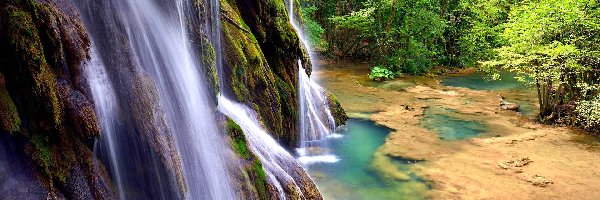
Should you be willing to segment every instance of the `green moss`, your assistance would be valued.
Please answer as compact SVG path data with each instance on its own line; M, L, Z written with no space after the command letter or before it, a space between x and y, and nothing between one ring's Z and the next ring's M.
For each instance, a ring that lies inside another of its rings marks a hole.
M296 81L297 59L301 59L304 63L308 63L308 56L301 46L300 40L289 20L284 0L261 0L248 3L248 7L244 9L235 7L237 3L232 0L223 0L221 4L222 14L226 16L222 20L223 45L227 61L226 71L231 76L228 82L237 100L254 105L254 109L259 115L260 120L274 137L285 145L294 145L297 137L296 133L288 131L297 128L297 103L295 85ZM295 6L296 13L300 15L299 8ZM309 72L311 66L306 66Z
M19 131L21 123L17 110L7 90L2 86L0 88L0 128L11 133Z
M61 124L62 110L56 92L56 78L54 74L49 68L46 61L42 44L39 35L38 30L34 25L33 20L30 13L15 7L7 7L5 11L8 17L8 37L18 56L18 58L24 66L21 67L26 69L28 74L33 81L34 87L34 93L44 105L44 107L50 109L47 111L51 114L56 127Z
M231 119L228 119L227 122L227 127L230 132L230 135L235 135L237 136L237 133L242 133L242 130L240 126ZM236 134L231 134L231 132L235 132Z
M23 55L21 56L29 58L27 62L31 66L36 66L39 71L46 64L42 46L41 42L39 37L37 28L35 28L31 15L27 12L15 7L6 8L7 14L8 12L9 36L11 45L13 45L18 54Z
M235 152L243 158L246 159L250 157L249 152L246 141L244 140L239 139L235 139L233 142Z
M347 115L339 103L336 96L330 93L328 93L327 96L328 104L330 111L332 114L334 118L336 125L343 125L348 120L348 116Z
M254 159L254 161L252 167L252 171L255 176L254 177L255 187L258 193L260 199L267 199L266 188L267 185L266 174L263 168L262 164L259 159Z
M52 159L49 144L49 139L47 135L41 134L33 134L31 141L34 146L35 150L35 158L39 159L40 163L44 169L48 172L52 163Z
M250 176L253 180L254 186L261 200L262 199L266 199L266 174L261 163L259 159L250 152L247 141L240 126L230 119L227 119L226 125L228 133L232 140L232 145L233 149L242 159L250 161L245 167L246 171Z
M232 145L233 149L238 155L244 159L246 159L250 158L250 153L247 146L247 142L242 130L240 126L230 119L228 119L227 122L227 127L228 133L230 136L232 140Z
M48 111L53 115L53 119L56 127L61 126L62 112L61 105L58 99L56 87L56 78L53 72L46 66L44 66L41 71L41 72L36 79L36 83L39 85L37 91L47 100L43 101L47 103L46 108L52 109Z
M217 71L216 60L216 53L211 43L206 37L202 37L202 43L201 41L202 46L201 48L202 54L202 58L203 66L205 73L208 77L209 84L210 84L214 92L214 95L217 96L219 92L220 88L219 87L219 79Z

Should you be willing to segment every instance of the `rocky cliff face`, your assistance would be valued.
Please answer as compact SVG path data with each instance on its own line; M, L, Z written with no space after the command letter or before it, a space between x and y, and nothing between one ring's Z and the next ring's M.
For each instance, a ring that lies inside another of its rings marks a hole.
M300 41L295 31L289 22L285 6L283 1L249 0L238 0L236 1L222 1L222 23L223 41L225 54L224 61L225 74L229 74L225 83L231 83L232 91L239 101L246 102L259 113L264 124L279 141L288 146L294 146L298 137L295 133L298 128L297 79L297 60L300 59L309 64L305 51L301 48Z
M30 191L40 192L8 193L0 192L0 199L8 198L25 199L34 194L46 194L51 198L90 199L110 199L115 196L111 190L111 181L102 162L96 162L93 155L94 141L101 136L90 89L82 69L90 57L90 32L103 33L93 37L104 40L97 47L101 57L107 58L107 72L121 80L118 93L122 115L124 134L129 140L124 146L140 146L151 151L139 152L148 155L139 160L140 166L144 163L159 163L158 172L138 170L133 176L146 177L140 180L141 186L132 192L140 193L160 189L155 185L142 183L163 179L170 179L165 182L180 190L167 192L182 196L185 189L179 156L173 144L173 133L166 127L153 80L137 67L135 61L130 59L126 37L117 32L88 31L81 21L88 20L106 27L115 26L110 20L90 13L100 8L112 6L102 1L98 1L85 8L87 15L81 16L75 6L78 1L58 0L0 0L0 131L2 144L11 144L8 150L17 152L18 162L26 166L26 179L40 184L18 184L14 187L32 187ZM290 148L294 146L298 137L297 59L309 64L309 59L288 19L284 2L280 0L221 0L221 15L224 77L220 80L216 77L214 50L208 41L207 36L194 21L189 26L193 45L197 45L208 76L215 92L227 93L255 109L260 116L263 125L282 143ZM240 177L240 183L251 183L252 187L238 193L249 198L263 198L276 197L273 188L266 183L260 162L247 149L245 140L233 124L229 123L231 143L242 163L246 163ZM296 165L306 198L320 198L316 187L300 167ZM197 0L199 21L206 20L202 13L202 2ZM335 106L334 112L344 116L340 106ZM218 81L226 82L229 87L219 88ZM115 30L101 27L87 27L88 29ZM335 98L330 98L330 105L337 105ZM305 66L306 71L310 72L310 66ZM9 183L0 181L1 186ZM4 169L16 169L12 166Z
M100 136L99 125L97 121L89 88L82 72L84 62L89 56L89 39L83 25L79 20L78 12L68 2L60 0L50 1L24 1L0 1L1 14L0 21L0 100L2 121L2 134L11 134L12 137L3 137L6 143L16 144L15 148L26 155L22 162L33 163L35 173L28 175L38 178L50 197L76 198L81 197L106 198L111 196L104 167L92 161L92 146L95 138ZM26 193L20 193L16 189L14 193L3 193L0 197L17 198L27 197Z

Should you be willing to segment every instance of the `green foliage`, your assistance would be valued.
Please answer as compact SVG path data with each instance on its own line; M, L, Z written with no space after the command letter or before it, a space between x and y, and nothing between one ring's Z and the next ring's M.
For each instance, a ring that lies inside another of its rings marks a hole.
M526 1L511 9L508 22L504 24L504 30L501 35L507 44L497 49L497 58L483 63L483 69L493 72L498 66L509 71L518 73L521 80L537 86L540 107L540 116L542 120L554 120L557 116L557 105L580 99L584 100L591 98L591 94L595 93L594 89L600 82L599 78L600 48L600 14L598 10L599 5L596 1L572 0L567 1L557 0L537 0L533 1ZM525 75L532 79L524 79Z
M303 17L304 15L304 21L305 31L304 31L311 46L315 48L326 48L326 43L322 39L322 35L323 37L324 30L319 23L313 20L312 17L314 13L318 8L314 6L306 6L308 7L303 7L301 8L302 14Z
M347 57L369 60L373 67L368 77L373 80L387 80L398 76L394 72L414 74L426 74L434 66L461 67L474 66L491 73L493 78L499 78L497 72L501 69L517 74L517 79L531 85L535 85L538 93L540 108L540 119L544 121L554 121L574 114L573 102L590 102L600 91L600 7L597 0L526 0L522 1L504 0L412 0L405 1L389 0L353 0L341 2L330 0L319 1L305 0L304 5L313 5L318 8L313 14L315 21L321 24L325 31L324 37L328 44L328 52L343 57Z
M330 0L319 1L313 0L305 0L303 4L305 8L318 7L310 17L322 26L325 32L324 37L328 47L327 52L343 57L350 57L354 59L364 59L402 72L414 74L425 74L432 66L439 65L454 67L474 66L479 60L493 58L496 53L492 50L503 44L500 35L503 23L507 20L509 11L513 1L507 0L494 0L490 1L478 0L411 0L407 1L387 0L353 0L341 2ZM398 65L389 64L387 60L399 60Z
M439 1L421 0L398 1L394 0L365 0L350 2L355 9L346 10L346 14L335 14L327 13L328 19L315 20L327 22L326 31L334 32L325 34L329 44L329 50L341 56L347 56L366 59L377 65L381 65L390 70L415 74L423 74L435 64L437 59L443 52L443 45L438 45L444 41L443 34L447 25L440 15L441 5ZM318 4L332 5L327 3L313 3ZM327 6L322 9L331 10ZM383 75L376 72L375 75Z
M369 75L369 79L377 81L381 81L394 79L396 75L396 73L392 70L386 67L379 65L372 68L371 67L371 72Z
M475 66L478 61L493 59L496 55L494 49L502 46L503 42L501 35L503 29L503 25L508 19L508 14L510 9L513 4L508 0L460 0L449 21L452 27L451 31L456 31L456 37L451 39L457 39L456 47L459 52L454 55L457 59L454 64L461 66ZM450 54L453 52L446 52Z
M593 99L581 101L577 103L576 112L578 116L578 122L585 128L589 130L598 131L600 130L600 94Z

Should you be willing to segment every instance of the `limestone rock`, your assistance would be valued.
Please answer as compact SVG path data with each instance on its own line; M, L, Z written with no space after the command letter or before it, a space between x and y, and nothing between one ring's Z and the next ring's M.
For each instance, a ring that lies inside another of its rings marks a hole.
M500 104L501 105L499 105L502 110L519 111L520 105L519 105L515 103L511 103L503 100Z

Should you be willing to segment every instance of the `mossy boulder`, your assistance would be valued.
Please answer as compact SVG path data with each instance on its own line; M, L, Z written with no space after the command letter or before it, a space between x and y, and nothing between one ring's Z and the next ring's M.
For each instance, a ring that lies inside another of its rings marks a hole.
M341 106L336 97L336 96L331 93L327 93L327 96L326 96L331 113L334 118L335 122L336 125L339 126L345 124L348 119L348 117L345 111Z
M245 0L241 1L221 1L221 17L224 58L224 74L229 75L222 80L230 87L221 89L232 94L240 101L250 105L254 108L259 115L260 119L277 140L288 146L294 146L297 141L298 120L297 87L298 60L308 63L308 57L302 48L298 36L289 22L283 1L264 1Z

